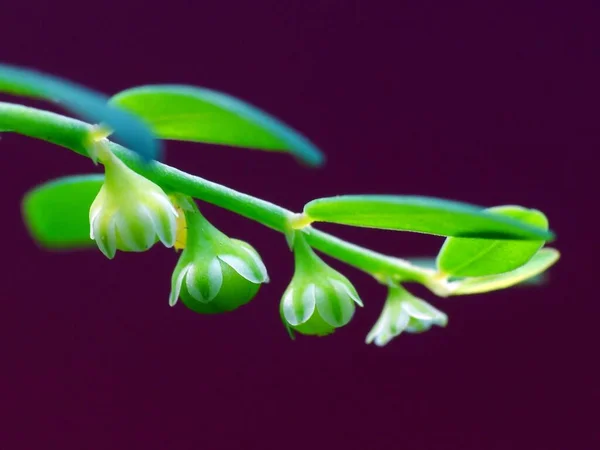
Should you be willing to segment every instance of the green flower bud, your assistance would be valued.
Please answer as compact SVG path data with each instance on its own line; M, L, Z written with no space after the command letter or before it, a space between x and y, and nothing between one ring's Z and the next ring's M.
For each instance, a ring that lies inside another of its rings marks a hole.
M94 240L103 254L112 260L117 249L124 251L139 252L147 250L159 240L167 247L172 247L175 241L177 212L164 191L158 186L129 168L105 148L100 157L105 167L105 181L90 208L89 216L90 224L90 238Z
M438 310L426 302L414 296L401 286L397 285L390 285L387 298L382 312L378 320L366 338L366 343L374 343L379 346L384 346L394 338L399 335L404 331L412 333L417 333L427 331L434 325L445 327L448 320L447 315Z
M249 302L257 293L261 284L268 282L267 271L260 257L254 248L245 242L227 237L213 226L200 214L195 204L183 208L187 224L187 236L185 246L173 274L169 304L174 307L179 297L186 306L194 311L207 314L231 311Z
M323 336L333 333L335 329L345 325L352 319L355 309L355 304L363 305L354 287L348 279L332 268L316 255L307 243L301 233L297 232L294 241L295 272L291 282L284 293L280 306L280 316L291 335L293 329L301 334Z

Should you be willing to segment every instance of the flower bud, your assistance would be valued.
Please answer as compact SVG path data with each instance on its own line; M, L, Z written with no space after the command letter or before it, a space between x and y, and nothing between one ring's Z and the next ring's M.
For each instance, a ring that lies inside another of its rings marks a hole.
M89 216L90 224L90 238L96 241L99 248L108 258L112 259L117 249L124 251L139 252L147 250L159 240L167 247L172 247L175 241L177 212L164 191L157 185L130 169L106 148L100 156L105 168L105 181L90 208Z
M384 346L395 337L399 335L404 331L411 333L417 333L427 331L434 325L445 327L448 319L446 315L426 302L412 295L400 285L390 285L387 298L382 312L378 320L366 338L366 343L374 343L379 346Z
M250 301L257 293L261 284L269 281L267 271L260 257L254 248L245 242L227 237L208 222L193 205L184 208L187 230L185 246L173 274L171 292L169 300L170 305L174 307L179 297L188 308L200 313L216 313L234 310Z
M345 325L352 319L355 309L355 304L363 305L355 289L348 279L330 267L316 255L300 232L296 232L293 245L295 261L295 272L291 282L284 293L280 306L280 314L283 322L292 336L292 329L302 334L322 336L333 333L335 329Z

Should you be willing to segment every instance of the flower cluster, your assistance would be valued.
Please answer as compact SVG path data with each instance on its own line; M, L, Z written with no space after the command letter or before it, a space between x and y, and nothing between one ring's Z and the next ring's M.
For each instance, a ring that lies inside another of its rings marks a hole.
M113 258L117 250L135 252L144 251L160 240L165 246L183 250L172 275L169 303L174 307L180 298L182 303L195 312L206 314L220 313L235 310L255 297L261 284L269 282L267 271L257 251L248 243L228 237L206 220L191 198L175 193L168 195L158 186L129 168L106 148L98 146L97 158L105 165L105 181L90 209L90 236L108 258ZM293 277L280 301L280 315L283 323L293 338L295 332L306 335L324 336L349 323L355 312L356 305L363 306L357 291L348 279L325 263L312 249L302 231L293 231L287 236L294 255L295 269ZM446 326L447 316L411 294L400 285L389 283L389 293L380 317L367 337L367 342L382 346L403 332L423 332L433 325Z

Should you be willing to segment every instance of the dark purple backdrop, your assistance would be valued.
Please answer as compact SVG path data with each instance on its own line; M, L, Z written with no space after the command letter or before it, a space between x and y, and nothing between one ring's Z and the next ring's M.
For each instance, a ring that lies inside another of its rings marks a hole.
M3 178L2 240L4 261L0 335L2 354L0 376L0 449L228 449L232 448L331 449L592 449L599 443L597 345L597 266L585 254L598 248L597 239L585 240L598 203L593 152L599 145L599 6L581 3L533 1L510 7L504 2L393 1L140 1L67 2L39 1L4 2L0 8L0 60L48 71L109 93L140 84L171 82L193 84L226 91L274 113L312 138L329 156L325 171L306 170L284 155L169 142L167 163L294 209L316 197L347 193L397 193L441 196L488 206L515 203L545 210L559 238L555 245L564 253L547 287L517 289L485 295L434 301L451 316L448 329L399 338L383 349L364 345L364 337L379 314L385 291L360 272L345 268L367 304L350 325L329 338L289 340L278 318L278 300L292 273L292 261L281 236L227 212L207 207L206 213L220 228L257 246L270 270L272 280L251 304L230 315L207 317L168 304L169 280L177 255L159 247L146 254L120 254L110 263L98 251L60 254L39 251L26 235L19 213L21 195L35 183L60 175L98 170L83 158L51 145L11 135L2 136ZM442 240L425 236L328 227L355 241L400 256L435 253Z

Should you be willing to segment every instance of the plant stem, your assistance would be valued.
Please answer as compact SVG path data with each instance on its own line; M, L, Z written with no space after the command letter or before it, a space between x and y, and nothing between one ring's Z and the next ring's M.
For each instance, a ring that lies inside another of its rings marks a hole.
M110 148L118 158L135 171L166 189L178 192L205 201L236 213L283 233L288 229L290 219L294 217L293 212L266 201L236 191L227 187L184 172L164 164L156 162L144 163L134 153L115 143L109 142ZM0 102L0 131L14 132L53 143L70 149L81 155L89 157L89 142L92 126L81 121L46 111L14 104ZM377 277L392 277L397 280L417 282L428 285L435 271L417 267L404 260L388 256L351 243L308 226L304 229L308 243L317 250Z

